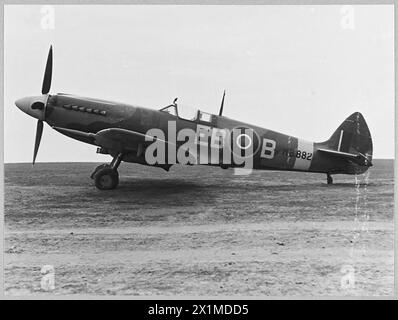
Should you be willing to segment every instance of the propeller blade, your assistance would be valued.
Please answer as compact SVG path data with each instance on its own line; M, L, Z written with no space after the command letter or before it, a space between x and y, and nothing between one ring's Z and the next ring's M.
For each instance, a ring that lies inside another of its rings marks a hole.
M223 95L220 109L219 114L219 116L222 116L224 104L225 94L225 89Z
M53 61L52 54L52 46L50 46L50 49L48 55L45 71L43 80L42 89L42 94L46 94L50 91L52 75L52 59Z
M37 125L36 135L34 148L33 163L34 166L35 162L36 158L40 143L42 135L43 129L43 122L42 120L38 120Z

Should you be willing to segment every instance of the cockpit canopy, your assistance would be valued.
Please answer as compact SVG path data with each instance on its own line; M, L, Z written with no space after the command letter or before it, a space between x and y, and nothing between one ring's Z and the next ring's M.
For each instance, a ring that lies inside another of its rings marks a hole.
M179 103L178 106L176 102L163 108L158 111L166 112L172 115L180 118L183 119L196 122L196 121L205 122L212 122L212 119L213 115L202 111L189 105Z

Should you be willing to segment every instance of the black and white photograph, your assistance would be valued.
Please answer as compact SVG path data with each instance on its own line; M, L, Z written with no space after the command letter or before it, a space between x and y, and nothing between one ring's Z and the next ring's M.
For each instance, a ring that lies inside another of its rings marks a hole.
M4 295L9 298L38 298L42 299L100 297L187 299L229 299L389 297L394 296L394 196L395 118L394 5L308 4L271 5L81 4L4 5L3 202ZM156 307L147 313L163 314Z

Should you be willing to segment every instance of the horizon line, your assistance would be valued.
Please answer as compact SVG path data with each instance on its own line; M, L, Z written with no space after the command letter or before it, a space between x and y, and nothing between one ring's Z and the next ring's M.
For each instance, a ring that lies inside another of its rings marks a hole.
M104 161L43 161L41 162L37 162L34 164L41 164L58 163L104 163ZM33 166L32 162L3 162L3 164L32 164ZM383 160L395 160L395 158L373 158L372 161ZM138 163L137 163L135 164L140 164ZM130 163L129 161L128 163ZM141 165L143 165L142 163Z

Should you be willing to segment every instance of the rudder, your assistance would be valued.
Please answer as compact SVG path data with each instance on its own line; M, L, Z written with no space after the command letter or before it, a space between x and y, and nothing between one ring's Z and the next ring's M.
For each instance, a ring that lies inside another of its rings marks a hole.
M342 123L325 144L328 149L335 150L341 152L356 154L360 153L371 161L372 159L373 148L371 136L369 129L363 116L360 112L356 112L352 114Z

